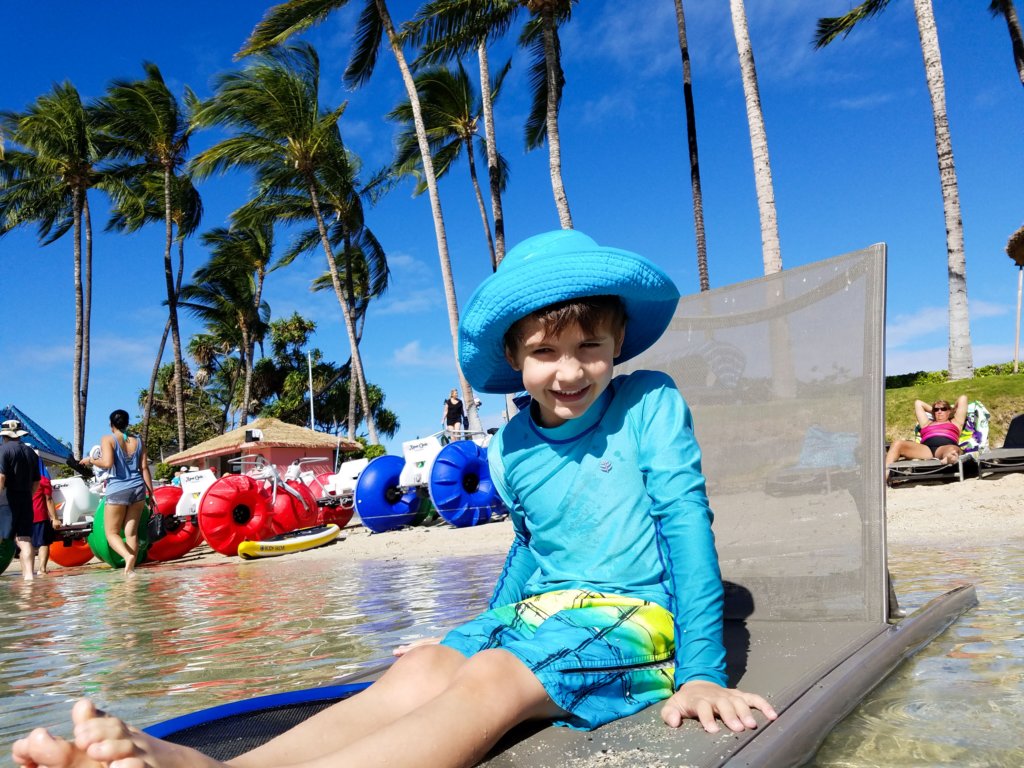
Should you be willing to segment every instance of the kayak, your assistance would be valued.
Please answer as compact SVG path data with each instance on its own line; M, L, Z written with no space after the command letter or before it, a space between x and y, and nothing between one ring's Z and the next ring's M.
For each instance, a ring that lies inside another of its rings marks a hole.
M238 545L238 555L244 559L254 559L264 557L273 557L307 550L329 544L340 536L340 528L334 524L328 524L299 529L275 536L262 541L244 541Z

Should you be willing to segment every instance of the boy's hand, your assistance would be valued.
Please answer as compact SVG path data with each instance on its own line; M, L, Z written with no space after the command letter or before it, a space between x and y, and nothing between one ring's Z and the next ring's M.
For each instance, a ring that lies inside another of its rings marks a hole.
M663 722L674 728L679 727L685 718L697 718L707 733L718 733L720 728L716 721L716 714L734 733L758 727L750 709L758 709L770 720L776 719L777 714L770 704L760 695L744 692L737 689L727 689L709 681L693 680L686 683L666 701L661 710Z
M399 646L393 649L392 653L396 657L400 657L404 655L414 648L425 645L439 644L443 638L439 636L435 637L420 638L410 643Z

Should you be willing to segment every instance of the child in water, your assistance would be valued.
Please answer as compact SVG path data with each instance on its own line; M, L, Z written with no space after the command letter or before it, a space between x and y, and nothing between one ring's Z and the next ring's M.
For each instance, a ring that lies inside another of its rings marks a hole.
M534 402L505 425L488 447L491 477L511 514L515 537L487 611L435 643L411 648L372 687L319 713L289 731L228 763L243 768L291 766L468 766L480 761L504 733L523 721L540 720L591 730L662 701L661 718L672 728L693 717L710 733L719 731L718 718L733 732L755 728L754 708L773 720L776 712L761 696L726 688L722 587L700 459L688 408L668 376L646 370L612 378L613 365L645 351L666 330L678 301L678 290L662 271L638 254L600 246L580 232L560 231L532 237L515 248L470 299L460 327L460 363L473 388L493 394L527 390ZM48 768L205 768L225 765L194 751L153 738L82 701L73 707L74 739L71 743L38 728L12 747L15 764Z

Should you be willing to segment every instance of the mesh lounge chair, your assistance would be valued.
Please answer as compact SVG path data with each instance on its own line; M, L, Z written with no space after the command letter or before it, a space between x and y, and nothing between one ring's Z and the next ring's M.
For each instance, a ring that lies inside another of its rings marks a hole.
M984 477L991 474L1015 471L1024 471L1024 414L1019 414L1011 420L1002 448L981 451L972 455L977 464L979 477Z
M893 487L911 482L944 481L957 480L962 483L967 473L975 466L973 457L976 453L986 450L988 445L989 413L983 404L978 401L973 401L968 404L968 412L960 438L961 454L956 462L947 464L935 459L922 460L918 459L901 460L888 465L889 477L888 484ZM915 430L915 439L920 441L920 425Z
M883 462L884 246L880 246L682 299L670 329L653 349L622 367L662 369L672 373L692 408L715 517L714 529L725 586L726 663L730 684L767 696L781 715L777 721L742 733L711 736L692 723L678 730L663 726L656 706L590 733L530 724L509 734L486 760L489 768L597 765L789 766L807 763L834 724L897 666L978 601L973 587L959 587L892 626L886 574L884 490L878 464ZM228 759L269 739L293 723L380 673L368 669L327 688L230 703L150 728L150 732ZM784 464L797 462L814 424L858 437L853 457L857 479L825 496L816 486L778 496L766 494L766 483Z

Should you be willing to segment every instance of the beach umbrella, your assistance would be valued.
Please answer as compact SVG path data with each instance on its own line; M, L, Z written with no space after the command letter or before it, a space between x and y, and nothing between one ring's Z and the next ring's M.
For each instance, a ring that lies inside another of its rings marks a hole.
M1019 348L1020 334L1022 289L1024 285L1024 225L1010 236L1005 251L1018 267L1018 278L1017 309L1015 331L1015 347L1013 373L1018 373Z

